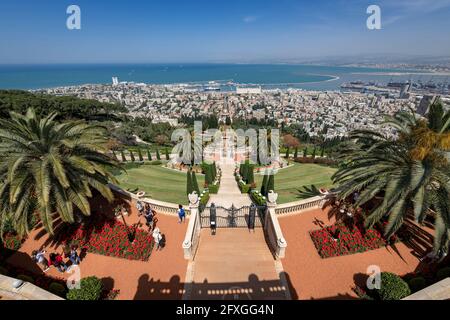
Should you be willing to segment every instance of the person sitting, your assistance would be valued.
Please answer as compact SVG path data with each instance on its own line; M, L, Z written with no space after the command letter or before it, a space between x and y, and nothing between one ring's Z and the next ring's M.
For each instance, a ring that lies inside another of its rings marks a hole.
M46 250L34 250L31 256L33 260L37 263L42 266L43 270L43 272L47 272L49 270L49 266L48 261L45 257Z
M63 260L63 259L62 255L56 253L52 253L51 255L50 253L50 259L48 263L49 268L52 265L56 267L61 273L65 272L67 269L67 267Z

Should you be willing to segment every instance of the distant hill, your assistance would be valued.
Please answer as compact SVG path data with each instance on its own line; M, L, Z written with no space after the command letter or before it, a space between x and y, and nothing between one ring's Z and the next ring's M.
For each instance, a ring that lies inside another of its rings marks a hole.
M120 114L127 113L127 109L120 104L104 103L94 100L81 99L76 97L68 96L56 96L32 93L27 91L13 90L0 90L0 118L9 118L9 113L12 111L24 114L29 107L33 107L38 114L45 115L57 111L59 120L74 120L83 119L89 121L101 121L118 120Z

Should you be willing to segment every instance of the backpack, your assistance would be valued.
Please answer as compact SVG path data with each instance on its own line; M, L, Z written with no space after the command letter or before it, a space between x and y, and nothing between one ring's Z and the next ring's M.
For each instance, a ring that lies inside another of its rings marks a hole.
M181 216L185 216L185 212L184 208L181 208L179 212L180 217Z

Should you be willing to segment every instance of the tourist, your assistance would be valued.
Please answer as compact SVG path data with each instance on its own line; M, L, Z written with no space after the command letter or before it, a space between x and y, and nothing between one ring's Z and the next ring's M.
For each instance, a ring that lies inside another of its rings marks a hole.
M77 247L76 246L72 246L69 255L69 260L71 261L72 265L79 265L81 260L79 256L77 251Z
M138 211L138 216L139 216L143 215L144 211L144 207L141 201L137 201L136 206L136 207Z
M161 250L161 246L162 236L160 231L159 228L155 228L152 235L154 239L156 247L156 250Z
M179 221L178 223L186 222L185 221L185 211L182 205L180 203L179 208L177 212L179 217Z
M43 270L43 272L47 272L49 270L49 266L48 261L45 257L46 250L34 250L31 256L34 261L38 264L42 266Z
M48 263L49 268L52 265L56 267L61 273L65 272L67 269L67 267L63 260L63 259L62 255L56 253L52 253L51 255L50 253L50 259Z
M150 231L153 229L154 225L154 212L151 208L149 204L146 204L145 207L144 213L144 217L146 220L146 224L149 228L149 232Z

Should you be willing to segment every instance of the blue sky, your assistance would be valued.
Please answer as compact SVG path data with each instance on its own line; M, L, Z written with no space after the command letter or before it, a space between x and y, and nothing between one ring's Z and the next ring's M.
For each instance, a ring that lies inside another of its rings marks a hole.
M318 57L376 53L450 56L450 0L384 0L376 1L354 0L319 0L313 1L291 0L164 0L70 0L19 0L15 1L0 1L0 64L30 63L167 62L243 62L278 61ZM367 7L371 4L380 5L382 12L382 30L370 30L366 29ZM71 4L79 5L81 9L82 29L69 31L66 27L66 9Z

